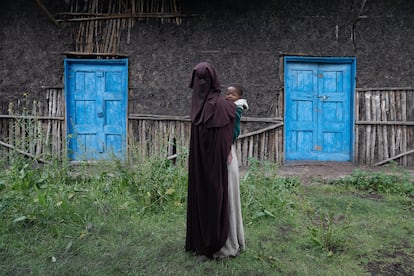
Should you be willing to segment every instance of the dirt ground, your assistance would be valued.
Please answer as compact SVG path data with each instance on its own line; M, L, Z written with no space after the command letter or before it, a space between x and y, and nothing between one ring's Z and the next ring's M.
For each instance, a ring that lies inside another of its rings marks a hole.
M360 169L365 171L380 172L390 172L393 170L389 166L367 167L356 166L349 162L297 162L293 163L288 163L283 165L279 167L279 175L284 176L298 176L303 184L308 184L314 179L337 179L351 174L356 169ZM407 168L406 170L414 179L414 168Z
M286 176L299 176L302 184L308 184L317 179L337 179L351 174L357 168L365 171L380 172L392 172L393 170L390 166L370 167L360 167L356 166L351 163L331 162L318 162L316 163L293 163L284 165L279 168L279 175ZM372 275L384 275L388 276L397 275L413 275L414 269L413 259L409 252L413 252L411 245L406 245L408 247L398 248L393 252L378 252L378 260L370 262L366 265L367 271ZM407 168L406 170L411 176L414 182L414 168ZM393 262L385 262L384 259L391 259Z

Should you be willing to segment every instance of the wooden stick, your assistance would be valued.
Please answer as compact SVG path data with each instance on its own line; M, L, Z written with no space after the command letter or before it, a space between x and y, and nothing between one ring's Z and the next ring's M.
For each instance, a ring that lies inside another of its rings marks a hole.
M355 130L353 145L354 160L353 160L357 165L360 161L360 157L359 154L360 150L359 137L359 127L356 125L354 125L354 132ZM355 98L354 103L355 101L354 114L354 119L355 121L359 120L360 114L360 107L359 109L360 101L360 93L356 92L355 94Z
M35 146L37 141L37 137L36 133L37 131L37 127L36 120L33 120L32 124L29 125L29 151L32 155L35 151ZM37 104L35 100L32 103L32 115L35 116L37 115L37 109L36 111Z
M389 153L388 148L389 148L388 137L388 131L387 133L388 128L385 126L380 127L382 128L383 150L383 158L387 158L389 157ZM387 110L386 112L387 106L387 102L386 100L387 92L383 93L382 93L380 101L381 111L380 109L381 115L381 120L383 121L387 121Z
M36 0L36 2L39 6L46 14L49 19L58 27L59 27L58 21L56 20L44 5L41 1L42 0Z
M106 34L103 41L104 45L103 51L107 53L110 53L110 45L111 33L113 21L112 20L109 20L105 21L106 25L105 23Z
M276 123L283 122L283 118L281 117L259 117L261 118L255 117L249 117L245 116L247 117L242 117L241 120L243 122L257 122L272 123Z
M168 155L167 160L172 160L177 158L179 156L176 154L174 154L169 156Z
M373 165L378 166L379 166L384 164L388 162L396 159L402 157L406 156L412 153L414 153L414 149L410 150L409 150L405 152L392 157L385 160L383 160Z
M119 20L116 20L116 27L114 36L115 36L114 42L113 42L114 44L112 52L115 53L117 51L121 37L121 19L117 19Z
M380 91L389 91L394 92L392 91L408 90L408 92L414 92L414 87L393 87L385 88L387 87L384 87L380 88L356 88L356 91L359 92L363 92Z
M407 102L406 98L407 94L404 90L401 95L401 105L402 121L406 121L407 119ZM407 136L407 127L405 126L403 126L403 135L402 139L403 145L402 150L403 152L407 151L407 145L409 140ZM403 166L407 166L408 164L408 160L406 156L405 155L402 159L402 164Z
M248 141L247 139L243 139L242 154L243 154L242 161L242 165L245 166L248 164Z
M260 145L259 156L259 160L264 160L265 152L265 147L266 149L265 145L266 135L267 137L266 133L263 133L259 135Z
M390 99L389 100L390 117L390 121L394 121L396 120L395 105L395 93L388 93ZM391 127L391 136L390 155L392 156L396 154L396 143L395 145L396 140L396 136L395 132L396 126L394 125L392 126Z
M235 149L238 162L239 167L240 166L242 165L241 161L242 161L241 142L242 141L238 140L235 143Z
M52 149L54 154L58 154L59 153L58 149L59 147L59 143L57 143L58 139L58 120L57 122L56 120L52 122L53 129L52 127ZM52 116L56 116L57 106L58 106L57 101L57 92L54 88L54 90L52 90Z
M160 115L142 114L130 114L128 117L129 120L168 120L187 121L191 121L190 116L178 116Z
M378 128L375 126L373 126L372 129L372 144L371 153L370 164L374 162L375 158L375 152L376 154L375 148L376 150L376 145L378 144L377 133ZM377 119L377 111L379 107L377 104L377 96L378 98L378 103L379 101L379 96L377 91L373 92L372 95L371 111L371 115L374 121L378 120Z
M37 134L36 132L37 139L36 150L35 155L37 156L41 154L42 152L42 142L43 138L42 131L42 123L39 121L37 121Z
M355 124L358 125L393 125L408 126L412 126L414 125L414 121L356 121Z
M384 146L382 134L382 130L381 126L375 126L374 128L376 132L377 141L378 141L377 145L377 149L375 152L375 147L373 147L373 152L375 153L376 152L378 156L378 160L382 160L383 158L383 148ZM381 120L381 111L380 100L380 96L379 92L375 92L373 96L373 104L372 109L373 119L379 121ZM373 159L374 160L375 159L375 155L374 154Z
M366 129L366 142L367 140L366 147L366 156L365 160L367 164L370 164L372 162L371 157L371 125L368 125ZM370 121L371 119L371 93L369 94L365 94L365 116L366 120Z
M267 136L266 145L267 145L266 154L269 161L273 161L277 159L278 152L277 142L277 138L278 132L276 129L275 131L269 132Z
M251 137L247 137L249 138L245 140L248 140L248 153L247 157L248 157L247 161L255 155L253 155L254 145L254 138L253 136L249 136Z
M66 19L60 19L56 20L57 23L64 22L82 22L87 21L106 20L110 19L135 18L139 18L148 19L152 18L159 19L176 18L193 17L197 17L201 15L195 14L184 15L182 14L178 14L148 13L142 13L140 14L125 14L109 15L111 14L106 15L91 17L74 18Z
M56 116L55 117L51 116L46 116L28 115L0 115L0 119L16 119L35 120L64 120L64 117Z
M272 125L268 127L255 131L244 134L239 136L238 139L240 139L253 136L259 134L263 133L269 130L275 129L279 127L283 126L283 123L279 123L279 124Z
M95 56L112 57L127 57L129 56L124 54L118 53L100 52L95 53L91 52L87 52L71 51L66 51L61 54L72 56L78 56L83 57L92 56L97 57ZM105 50L106 45L102 45L100 46L105 48L102 50Z
M187 115L181 116L157 115L153 114L129 114L128 119L133 120L175 120L190 121L190 116ZM260 118L252 117L242 117L241 120L243 122L254 122L275 123L279 123L283 122L283 119L279 117Z
M130 18L128 21L127 38L127 45L131 44L130 43L131 29L134 23L133 18ZM132 0L131 3L131 13L134 13L135 11L135 0Z
M49 141L51 124L51 120L47 120L46 128L46 132L44 137L43 146L44 146L43 149L44 153L48 153L49 149ZM48 89L46 92L46 101L45 108L46 112L43 112L46 114L51 117L51 102L50 98L51 93L51 89Z
M99 39L98 28L100 21L98 22L95 21L94 24L94 33L95 47L95 51L98 52L99 52L100 49L99 44ZM94 7L94 8L97 13L98 9L98 1L96 1Z
M53 164L50 162L37 157L34 155L21 150L17 149L13 146L7 143L0 141L0 145L1 145L7 148L12 149L19 153L32 158L43 163L49 164Z

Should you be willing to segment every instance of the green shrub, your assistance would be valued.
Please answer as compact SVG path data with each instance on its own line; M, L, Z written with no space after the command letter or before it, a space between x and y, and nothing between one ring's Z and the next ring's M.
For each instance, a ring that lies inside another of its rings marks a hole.
M245 218L244 219L250 223L255 220L265 218L274 218L286 213L285 211L290 208L294 208L298 201L295 196L300 184L298 177L292 177L284 178L277 175L277 165L274 163L266 162L262 162L255 160L250 160L250 165L248 170L240 183L242 209L243 209Z
M172 165L170 161L153 158L145 162L133 165L117 161L111 162L99 162L95 164L84 163L75 165L60 161L56 161L51 165L39 165L33 160L21 158L13 158L5 171L0 177L0 217L10 227L30 227L34 226L55 228L58 235L62 233L62 229L77 233L84 230L89 225L95 225L102 222L95 221L97 217L115 216L119 217L143 214L175 209L181 209L186 198L187 172L184 167Z
M414 182L410 178L409 174L405 171L394 171L390 173L382 172L369 172L357 169L352 174L341 179L335 180L330 183L336 185L341 185L352 186L359 190L363 190L369 192L382 193L404 195L414 195Z
M122 165L119 166L120 175L119 176L123 185L127 184L129 190L142 207L141 206L141 211L149 210L156 211L165 210L171 207L180 207L184 202L187 194L187 171L185 167L172 165L172 161L158 158L152 158L130 169L122 169Z

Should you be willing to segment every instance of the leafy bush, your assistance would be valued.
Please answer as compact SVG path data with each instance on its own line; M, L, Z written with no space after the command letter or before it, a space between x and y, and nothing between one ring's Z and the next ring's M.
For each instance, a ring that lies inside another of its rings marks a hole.
M150 210L154 211L165 210L171 207L181 206L184 202L187 194L187 171L185 167L173 165L171 161L158 158L152 158L129 170L127 170L121 163L118 168L120 172L120 179L123 184L127 183L130 192L140 204L142 206L141 211Z
M357 189L372 192L405 195L414 195L414 182L410 178L409 174L404 171L394 171L390 173L382 172L369 172L357 169L349 176L344 177L344 178L332 181L331 184L338 185L354 186Z
M179 208L185 202L187 182L187 173L185 167L173 166L170 161L154 158L142 163L131 165L117 161L113 162L99 162L95 164L81 164L73 165L63 162L57 162L41 166L31 159L14 158L0 177L0 216L2 220L12 227L48 226L62 229L65 225L71 231L78 231L100 223L95 219L99 216L126 216L151 212L158 212L173 208Z
M11 221L15 224L20 224L26 227L36 224L51 225L67 221L68 217L63 214L66 213L71 217L72 210L69 210L65 200L68 189L67 185L69 177L68 172L62 163L57 167L53 167L56 165L47 165L43 167L31 160L20 158L13 158L9 166L2 175L0 180L3 184L0 195L0 215L4 218L6 223Z
M286 209L293 208L297 204L297 200L294 196L300 185L299 179L296 177L292 177L284 178L277 175L277 165L274 163L266 162L262 162L255 160L250 160L250 166L244 177L240 183L242 208L244 212L245 220L250 221L262 218L274 218L282 214L284 214Z

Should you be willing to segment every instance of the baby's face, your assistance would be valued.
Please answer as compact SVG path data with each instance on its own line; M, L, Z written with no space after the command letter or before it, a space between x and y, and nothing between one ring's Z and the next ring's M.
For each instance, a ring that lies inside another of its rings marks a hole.
M231 86L226 89L226 100L232 101L233 102L234 102L241 98L240 97L237 88Z

